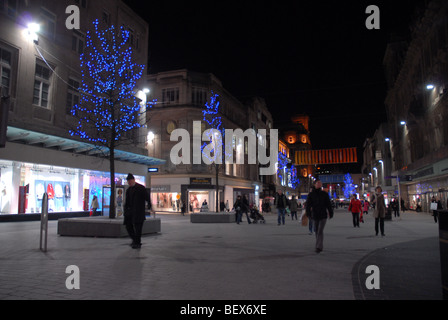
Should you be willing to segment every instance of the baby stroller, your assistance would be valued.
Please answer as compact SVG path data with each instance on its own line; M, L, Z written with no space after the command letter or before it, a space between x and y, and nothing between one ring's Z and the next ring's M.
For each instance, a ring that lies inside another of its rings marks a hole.
M250 212L250 218L253 219L253 223L257 223L259 222L264 224L266 222L263 216L263 215L260 214L258 209L256 208L258 207L253 207Z

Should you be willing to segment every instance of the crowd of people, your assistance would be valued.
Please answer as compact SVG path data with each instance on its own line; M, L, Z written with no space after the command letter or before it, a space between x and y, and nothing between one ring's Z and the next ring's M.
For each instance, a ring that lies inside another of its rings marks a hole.
M333 218L334 214L335 203L330 198L327 192L322 189L322 182L317 179L303 206L294 196L289 200L280 189L275 197L274 205L276 206L277 214L277 226L285 225L287 214L293 220L299 220L303 226L308 226L309 234L316 236L316 242L315 249L317 253L321 252L323 249L324 230L328 220ZM365 217L369 212L369 209L373 208L374 227L375 235L385 236L385 221L387 209L382 189L379 185L370 199L364 198L360 200L356 194L353 195L348 206L348 210L352 215L353 227L360 228L360 223L364 223ZM259 210L254 206L250 206L245 196L238 196L236 201L233 207L235 211L237 224L242 223L243 217L245 215L249 224L253 223L254 215L252 214L255 210L259 216ZM399 206L394 205L397 203L395 199L390 205L396 216L399 216Z
M303 227L308 225L310 235L315 234L316 238L315 250L319 254L323 249L324 230L328 220L333 218L335 204L331 200L327 192L322 189L322 182L317 179L303 206L294 196L289 200L280 189L276 195L274 203L277 211L277 226L285 225L286 215L290 215L292 220L300 220ZM124 213L124 223L132 240L132 248L140 248L141 229L145 218L145 202L151 203L145 188L136 183L133 175L129 174L127 179L130 187L126 193L126 203ZM381 231L381 236L385 236L385 221L387 209L382 189L379 185L370 199L358 199L356 194L353 194L347 210L352 214L353 227L359 228L372 206L375 221L374 228L377 237ZM239 195L230 211L229 201L221 205L221 211L235 212L236 218L236 223L240 225L245 215L248 224L265 222L264 218L255 204L249 204L247 197ZM437 213L442 207L440 200L433 198L432 205L434 219L437 224ZM389 205L390 209L394 211L395 217L400 216L398 202L395 198ZM204 200L201 209L208 210L208 202ZM97 209L92 206L93 211Z

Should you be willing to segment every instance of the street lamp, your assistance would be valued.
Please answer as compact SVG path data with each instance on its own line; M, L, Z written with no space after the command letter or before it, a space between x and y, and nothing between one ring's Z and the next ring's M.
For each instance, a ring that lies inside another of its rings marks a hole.
M432 84L428 84L426 87L427 90L432 90L436 87Z
M36 23L29 23L27 26L27 30L29 38L36 43L38 42L38 33L40 30L40 25Z
M381 165L381 173L382 179L380 184L384 184L384 178L385 180L384 173L384 162L381 160L379 160L379 162Z

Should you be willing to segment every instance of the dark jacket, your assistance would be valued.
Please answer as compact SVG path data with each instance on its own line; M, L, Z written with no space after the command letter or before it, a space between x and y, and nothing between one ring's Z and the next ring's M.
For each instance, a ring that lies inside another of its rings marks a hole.
M306 213L309 218L316 220L327 219L328 217L332 218L334 213L329 196L326 192L321 189L313 189L313 191L308 195L306 203Z
M234 207L235 211L242 211L243 209L243 205L244 207L243 201L241 199L237 199L235 203L234 202Z
M124 211L125 223L130 222L129 219L132 219L132 223L143 223L146 219L146 215L145 211L146 207L146 201L150 202L149 196L147 192L145 187L137 183L133 187L129 187L126 192L126 197Z
M283 193L282 195L278 194L277 195L275 200L275 204L277 208L284 209L289 206L289 203L287 198Z

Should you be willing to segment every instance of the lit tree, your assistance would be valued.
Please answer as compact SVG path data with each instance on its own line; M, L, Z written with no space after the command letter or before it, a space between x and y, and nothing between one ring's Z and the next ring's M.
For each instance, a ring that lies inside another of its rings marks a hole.
M351 175L349 173L344 176L344 181L345 185L343 188L343 190L345 198L350 198L350 196L354 194L356 191Z
M278 164L277 173L280 180L280 184L283 184L285 181L286 183L287 173L287 166L289 162L287 157L283 153L279 152L278 157Z
M220 102L219 101L219 95L212 91L210 101L205 104L205 108L202 113L203 113L203 121L211 128L215 130L219 131L220 135L212 135L210 138L210 144L204 143L201 148L203 156L207 159L209 163L214 163L215 168L216 180L216 212L219 212L219 172L221 164L218 163L224 163L225 145L224 146L225 136L225 130L222 123L222 118L219 113ZM207 148L207 152L203 152L206 150Z
M87 32L86 39L86 45L84 53L80 55L82 83L79 89L81 96L79 103L72 108L71 113L79 121L77 127L70 130L70 134L90 142L108 154L110 165L111 195L110 200L110 218L115 219L115 150L126 139L125 134L142 126L139 122L139 117L141 113L141 107L135 95L134 90L137 80L142 77L144 66L134 63L132 57L132 50L128 42L129 32L123 27L117 29L113 26L101 30L99 26L99 20L93 22L94 32Z

